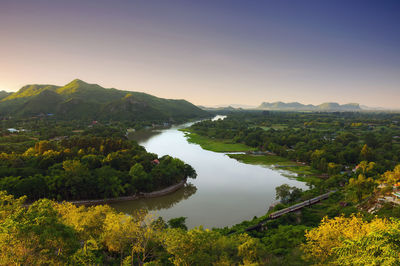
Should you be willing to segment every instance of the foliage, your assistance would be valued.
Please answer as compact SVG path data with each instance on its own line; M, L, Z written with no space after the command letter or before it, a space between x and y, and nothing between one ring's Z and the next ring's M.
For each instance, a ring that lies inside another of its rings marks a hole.
M186 231L179 229L167 229L162 238L162 242L167 252L172 255L170 260L176 265L230 265L238 263L243 264L254 264L261 263L262 259L265 255L263 248L258 239L252 238L245 234L231 237L223 236L219 233L215 231L205 230L201 227Z
M336 113L312 113L247 111L232 113L223 120L212 121L206 120L192 125L189 129L191 138L197 143L216 140L220 143L236 143L283 157L289 160L306 163L315 169L332 175L341 173L345 171L349 173L351 169L362 161L373 161L375 165L374 170L376 174L382 174L385 170L393 168L399 159L400 146L395 139L400 128L395 122L398 118L398 114L380 113L354 113L350 112ZM360 123L360 127L352 127L353 123ZM285 127L275 127L276 124Z
M185 223L186 219L186 217L178 217L176 218L170 219L167 224L171 228L180 228L184 230L186 230L188 229Z
M373 191L375 186L375 181L371 178L367 178L362 174L358 174L360 175L356 178L352 178L350 179L348 185L347 183L346 189L348 192L349 197L354 201L356 202L360 202L367 197L370 196Z
M104 198L112 198L122 196L132 195L138 192L148 192L173 185L187 178L196 178L196 171L189 165L176 158L165 156L159 158L154 154L146 152L144 148L133 142L118 138L107 138L88 136L65 138L59 141L40 141L23 153L0 153L0 188L18 197L26 195L30 201L45 197L60 200Z
M16 264L37 265L50 264L58 264L67 262L69 257L74 254L79 247L79 242L73 229L67 225L63 224L59 216L49 200L40 200L31 205L27 210L21 206L22 200L13 198L1 192L0 195L1 209L1 213L8 212L7 216L2 218L0 225L0 260L3 265ZM7 206L13 206L13 209L7 208Z
M289 203L294 202L300 198L302 194L302 190L294 186L290 187L289 185L285 184L282 185L275 188L276 192L276 199L281 201L281 202L285 204Z
M57 265L63 264L82 265L104 264L111 265L121 264L128 265L161 265L169 264L182 265L215 265L264 264L267 255L260 241L245 234L225 236L216 231L198 228L187 231L180 228L166 228L163 222L155 219L145 211L138 211L130 215L119 213L106 205L86 207L82 206L78 207L70 203L65 202L60 204L46 199L37 201L27 208L23 207L24 198L16 199L4 192L0 192L0 264ZM183 218L175 220L182 224ZM177 222L171 221L171 225Z
M353 216L349 218L341 217L336 217L332 219L324 218L320 226L311 230L306 233L307 242L303 246L303 250L307 259L317 264L322 265L330 264L335 265L398 265L400 262L399 252L400 248L398 241L400 234L400 221L395 219L390 220L375 218L369 222L365 221L359 216Z

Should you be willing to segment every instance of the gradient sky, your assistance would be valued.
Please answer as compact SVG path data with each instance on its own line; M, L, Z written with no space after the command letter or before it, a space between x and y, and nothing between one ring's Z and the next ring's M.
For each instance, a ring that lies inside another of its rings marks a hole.
M264 101L293 101L316 104L328 101L336 101L340 103L356 102L367 105L400 108L400 1L336 0L275 1L221 0L184 0L180 1L76 0L0 0L0 90L16 91L23 85L33 83L63 85L76 78L107 87L145 92L161 97L186 99L196 104L211 105L236 103L257 105Z

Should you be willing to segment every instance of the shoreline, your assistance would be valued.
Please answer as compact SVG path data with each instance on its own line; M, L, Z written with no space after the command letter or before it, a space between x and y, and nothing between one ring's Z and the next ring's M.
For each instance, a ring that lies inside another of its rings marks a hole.
M141 192L131 196L126 196L113 198L99 199L88 200L66 201L57 202L59 203L66 202L71 203L75 205L97 205L110 203L128 201L133 200L137 200L143 198L154 198L163 196L174 192L182 188L183 188L187 181L187 178L184 179L178 183L170 186L163 189L151 192L145 193Z
M299 181L303 182L307 182L307 180L317 177L320 173L306 164L296 162L267 151L257 151L255 148L242 144L242 146L234 146L238 144L227 143L221 140L212 139L206 136L201 136L187 128L179 130L185 133L185 137L188 142L200 145L201 149L219 153L223 153L239 162L252 165L262 165L272 169L281 170L285 170L296 175L290 177ZM211 142L214 145L207 145Z

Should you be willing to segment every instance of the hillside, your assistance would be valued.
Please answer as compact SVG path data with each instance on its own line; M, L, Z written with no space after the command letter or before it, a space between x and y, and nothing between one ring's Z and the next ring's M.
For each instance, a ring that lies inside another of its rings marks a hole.
M333 102L329 102L318 105L311 105L313 104L306 105L296 102L287 103L281 102L272 102L274 103L263 102L257 109L270 110L293 111L362 111L361 107L356 103L352 103L340 105L340 104Z
M31 117L50 113L59 118L64 119L126 120L150 120L155 121L176 120L201 117L207 116L207 112L199 108L185 100L176 100L159 98L145 93L119 90L113 88L109 89L104 88L96 84L89 84L81 80L77 79L63 86L47 85L27 85L23 87L18 91L10 94L5 92L0 92L0 116L9 115L16 117Z
M0 100L1 100L9 96L11 93L4 91L0 91Z

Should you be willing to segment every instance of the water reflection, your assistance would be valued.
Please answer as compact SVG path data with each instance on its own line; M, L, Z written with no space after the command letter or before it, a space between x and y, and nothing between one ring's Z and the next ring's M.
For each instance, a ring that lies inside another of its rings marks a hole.
M157 135L161 133L162 132L158 130L144 129L143 130L139 130L128 134L128 138L131 140L134 140L139 143L147 140L152 137Z
M218 153L202 149L199 145L188 142L184 133L178 129L190 126L191 122L183 125L172 127L155 133L148 131L141 135L139 143L145 147L147 151L155 153L162 156L167 154L181 159L194 167L198 175L196 179L190 181L195 187L189 186L164 197L123 202L112 204L117 210L129 213L136 209L145 208L155 212L166 220L182 216L187 217L186 223L189 228L202 225L207 228L229 226L240 222L246 219L250 219L254 216L260 216L266 213L270 205L275 202L275 187L286 183L303 189L307 188L306 184L286 177L282 172L257 165L252 165L241 163L223 153Z
M146 209L150 211L158 211L164 209L168 209L172 207L181 201L187 199L196 193L197 187L193 184L187 183L184 187L173 193L161 197L153 198L140 199L132 201L114 203L108 204L113 206L118 206L118 210L126 213L130 213L134 209Z

